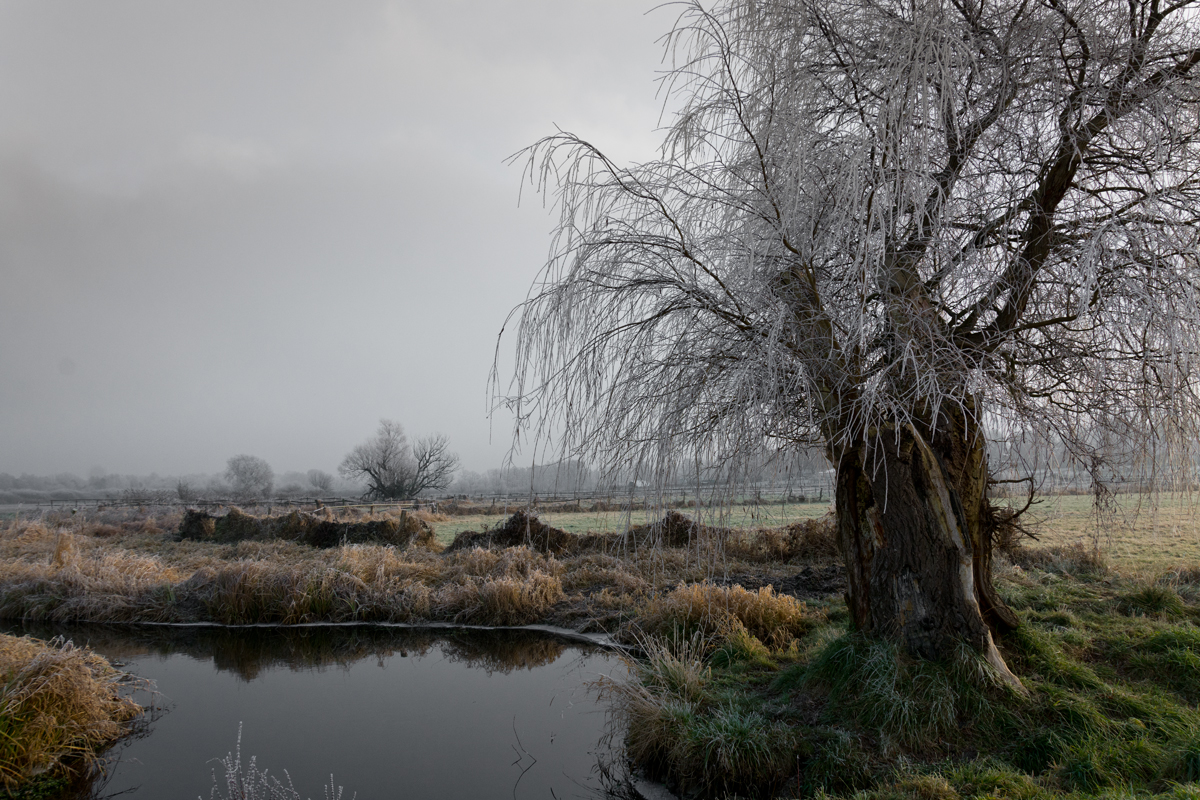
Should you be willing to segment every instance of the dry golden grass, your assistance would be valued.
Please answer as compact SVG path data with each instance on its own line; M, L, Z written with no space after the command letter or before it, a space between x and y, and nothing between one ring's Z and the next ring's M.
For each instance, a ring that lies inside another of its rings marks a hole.
M703 584L717 576L751 574L763 582L795 576L799 564L834 558L831 520L814 518L777 529L733 530L712 528L686 548L645 547L626 537L594 537L594 544L567 550L575 555L549 555L528 547L476 548L437 553L437 547L357 544L320 549L281 539L221 543L178 539L179 515L150 515L108 511L90 515L49 514L37 519L0 521L0 617L58 622L186 622L207 620L227 623L341 621L458 621L504 625L535 621L616 632L640 615L645 626L696 625L734 639L740 625L748 648L754 638L772 646L805 630L807 610L788 597ZM1123 572L1145 571L1147 577L1200 565L1198 539L1178 509L1160 501L1155 528L1136 524L1100 542L1109 565ZM1043 542L1057 546L1089 541L1089 497L1057 499L1056 516L1042 525ZM369 520L387 515L345 511L346 519Z
M261 540L224 543L181 540L155 522L121 516L100 515L86 521L76 518L0 522L0 617L55 621L217 621L225 623L276 622L457 620L501 624L538 620L567 622L590 619L589 606L595 605L601 618L632 607L634 599L688 580L700 580L727 566L714 550L703 553L632 548L621 555L592 552L561 559L523 547L492 549L471 548L443 555L424 547L401 548L364 544L318 549L285 540Z
M446 557L442 585L433 597L434 608L441 614L462 622L508 625L528 624L544 617L551 607L565 598L561 576L563 565L553 557L537 553L526 546L496 550L473 548L453 553Z
M421 548L406 550L364 545L351 545L340 549L336 566L367 583L385 583L389 581L434 581L441 575L444 568L443 561L435 554Z
M119 692L123 677L100 656L66 641L45 642L30 638L0 635L0 785L10 789L35 775L74 766L91 768L99 752L128 731L127 723L142 713L142 708Z
M467 578L464 582L445 585L434 594L433 605L440 614L450 616L456 621L495 625L521 625L535 622L544 617L551 607L564 598L561 580L556 576L536 570L520 578Z
M631 571L631 567L628 563L609 554L587 554L570 560L570 571L564 570L564 588L569 591L599 586L621 594L638 595L647 593L651 588L650 584L644 577Z
M128 525L102 520L86 525L45 520L0 524L0 617L55 621L131 621L180 622L206 620L230 624L269 622L288 624L321 621L391 621L454 620L484 624L512 625L544 620L553 608L567 598L562 585L565 563L523 547L494 550L471 549L443 556L421 546L404 548L359 544L320 550L281 540L222 543L182 541L138 523ZM631 575L623 584L636 587L638 581Z
M680 584L666 596L655 596L648 601L639 617L639 624L644 630L660 634L668 634L674 631L700 631L705 637L724 638L738 635L740 627L760 641L779 647L801 637L814 626L824 620L824 613L809 609L806 604L788 595L776 595L769 586L751 592L738 585L722 586L705 583Z
M560 574L563 569L563 564L552 556L544 555L524 546L494 550L473 548L449 554L444 561L445 576L447 580L459 580L472 576L504 578L520 578L536 573Z

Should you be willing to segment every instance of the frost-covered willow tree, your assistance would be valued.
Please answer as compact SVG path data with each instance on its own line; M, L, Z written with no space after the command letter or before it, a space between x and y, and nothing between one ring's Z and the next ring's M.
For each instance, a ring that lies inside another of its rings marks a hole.
M670 104L677 109L658 160L625 169L576 135L555 135L530 148L530 176L556 191L562 217L549 262L521 308L513 398L520 423L554 435L561 449L609 462L655 464L661 474L694 460L735 462L761 447L820 447L835 468L838 536L848 571L850 615L859 631L896 638L916 655L937 656L964 639L1008 674L991 637L1017 623L991 587L990 560L997 510L989 503L985 437L1047 435L1090 470L1105 456L1151 454L1144 464L1188 464L1197 433L1200 304L1196 222L1200 204L1200 20L1190 0L724 0L715 9L688 5L667 42L674 66L665 79Z

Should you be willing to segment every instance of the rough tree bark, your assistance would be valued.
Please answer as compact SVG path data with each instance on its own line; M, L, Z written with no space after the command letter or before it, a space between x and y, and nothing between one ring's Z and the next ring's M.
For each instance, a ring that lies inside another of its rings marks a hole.
M962 642L983 655L1003 679L1018 688L1020 684L995 646L995 636L1016 626L1018 620L997 596L991 582L991 543L984 510L987 475L983 441L960 414L941 415L941 425L923 433L912 423L899 430L883 431L870 442L841 453L837 469L836 502L838 539L848 574L847 603L854 627L865 634L895 639L911 654L930 659L944 659Z

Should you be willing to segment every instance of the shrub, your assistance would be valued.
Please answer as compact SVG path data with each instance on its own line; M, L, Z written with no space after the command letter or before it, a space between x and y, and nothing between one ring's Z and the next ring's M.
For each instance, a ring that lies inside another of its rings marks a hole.
M371 543L398 546L418 545L432 546L435 540L432 528L416 515L402 511L398 518L389 516L355 521L339 521L297 511L274 517L249 515L237 508L231 508L227 514L216 516L190 509L184 514L179 527L179 538L225 543L282 539L321 548L330 548L348 544Z
M540 552L561 555L576 548L577 537L562 530L548 525L540 520L535 512L520 510L513 514L503 523L492 529L481 532L467 531L459 533L448 547L447 551L458 551L473 548L487 548L530 547Z

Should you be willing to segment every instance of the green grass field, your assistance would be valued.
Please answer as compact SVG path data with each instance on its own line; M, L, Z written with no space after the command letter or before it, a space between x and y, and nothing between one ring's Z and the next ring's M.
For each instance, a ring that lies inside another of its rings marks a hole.
M1031 546L1059 546L1081 543L1089 547L1097 544L1111 566L1121 570L1157 570L1176 565L1200 563L1200 497L1175 494L1152 497L1127 494L1116 496L1111 512L1098 518L1090 496L1083 495L1047 497L1027 514L1028 527L1039 537Z
M829 502L774 504L742 504L722 509L705 508L700 510L701 524L737 528L760 528L779 527L799 520L822 517L833 508ZM642 508L627 512L614 511L598 512L548 512L540 514L540 518L548 524L571 533L600 533L623 532L629 527L645 524L648 520L646 510ZM481 514L455 517L432 523L439 543L449 544L457 534L463 531L480 531L503 523L507 517L503 514ZM680 513L690 516L695 514L695 509L681 509Z

